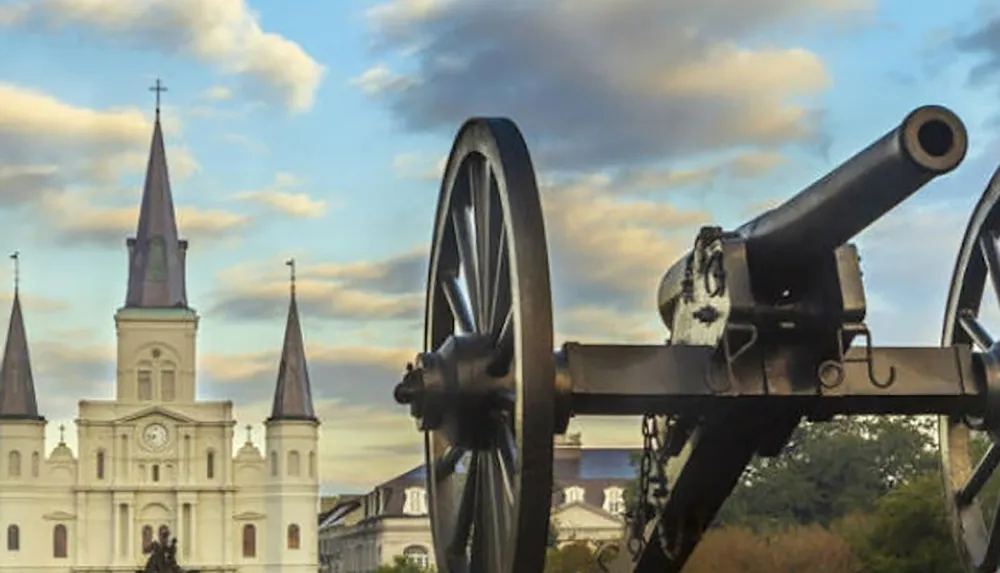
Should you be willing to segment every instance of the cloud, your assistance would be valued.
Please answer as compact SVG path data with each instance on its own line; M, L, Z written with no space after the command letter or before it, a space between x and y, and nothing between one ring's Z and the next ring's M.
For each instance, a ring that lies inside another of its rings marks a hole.
M296 294L301 314L321 318L356 321L377 320L395 320L414 321L421 315L423 307L423 278L417 279L420 257L427 256L414 254L402 255L381 261L349 264L316 263L300 260L297 266ZM208 313L232 320L258 320L284 316L288 303L288 280L285 274L272 269L281 269L280 265L249 264L237 266L221 272L216 281L220 286L216 300Z
M409 131L454 132L459 118L484 114L512 116L522 125L540 164L548 167L588 171L757 145L776 147L790 144L823 142L822 114L813 99L832 83L826 67L817 55L799 47L745 48L761 34L771 34L775 25L809 19L822 22L870 9L866 0L755 0L739 3L634 1L589 3L585 6L561 0L490 2L486 0L399 0L374 7L367 13L377 50L403 63L397 71L381 64L368 70L352 82L365 93L385 104Z
M436 159L431 160L421 154L415 153L402 153L395 156L392 162L392 168L398 177L409 179L428 180L439 180L442 178L447 161L447 156L441 156Z
M152 119L135 109L95 110L72 105L34 89L0 82L0 208L33 207L46 219L47 224L75 239L107 238L108 233L116 233L114 240L119 242L124 235L121 231L135 225L135 209L103 209L90 202L93 198L105 195L126 176L142 173L145 169L152 130ZM199 163L183 146L168 145L168 159L173 180L183 180L198 171ZM187 217L196 232L204 231L223 222L232 226L233 218L215 217L215 223L207 223L202 213L189 210ZM169 132L179 132L178 122L170 121L163 126ZM112 195L125 195L116 190ZM126 223L125 215L133 218ZM128 197L134 199L134 189Z
M956 48L962 52L978 54L983 60L972 68L969 76L970 82L974 85L982 85L996 79L1000 70L1000 14L992 14L990 18L983 20L975 30L955 37L953 41Z
M67 301L53 298L24 293L19 295L26 313L56 313L63 312L69 309L70 305ZM8 308L13 300L13 294L2 294L0 298L4 308Z
M325 69L298 44L281 35L263 30L258 15L249 8L244 0L216 0L209 4L199 0L148 0L141 2L123 2L119 0L32 0L0 7L0 26L44 26L48 28L81 27L92 29L98 38L123 40L138 46L155 48L167 53L180 52L217 67L225 73L247 80L250 86L281 102L292 111L299 112L311 109Z
M213 101L224 101L232 99L233 95L232 90L224 86L213 86L205 91L203 94L203 98Z
M48 195L43 199L42 209L51 222L50 229L61 243L74 245L89 244L120 246L125 237L134 234L139 214L139 205L120 207L96 206L80 193ZM203 239L228 235L248 225L250 220L247 216L223 210L202 209L188 206L176 207L178 226L182 236L193 239Z
M255 154L261 155L266 154L268 150L266 145L257 140L241 134L235 133L226 133L221 136L222 140L230 144L233 144L244 147Z
M584 305L597 305L618 311L647 310L655 314L654 297L659 280L665 269L687 251L699 227L712 221L710 215L702 211L682 209L670 203L643 199L624 199L615 196L611 180L601 177L585 177L564 183L545 185L542 197L551 261L556 302L559 307L572 308Z
M293 188L303 184L301 180L292 174L278 172L275 177L274 183L267 189L239 192L235 194L234 198L255 203L271 210L276 211L295 218L319 218L326 214L327 202L323 200L312 199L307 193L291 191L287 188Z

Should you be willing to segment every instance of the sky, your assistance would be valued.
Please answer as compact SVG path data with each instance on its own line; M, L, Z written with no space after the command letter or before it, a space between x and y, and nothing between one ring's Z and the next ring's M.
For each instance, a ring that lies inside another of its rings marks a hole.
M970 153L960 170L934 182L859 237L875 344L937 344L952 264L969 214L1000 158L1000 6L981 0L590 0L398 0L387 2L360 0L0 0L0 249L21 252L21 285L40 408L49 421L49 447L56 445L59 424L72 425L78 399L110 399L114 392L114 312L124 301L127 274L125 238L134 232L155 107L149 85L164 80L163 126L181 234L189 240L188 295L200 315L198 381L200 398L234 400L240 424L254 424L258 444L274 389L288 295L287 258L297 259L299 296L316 407L322 422L322 477L325 491L362 491L422 462L421 436L390 394L406 362L420 349L426 258L443 162L459 125L470 115L508 116L516 120L529 145L541 187L553 280L557 341L656 343L666 336L655 309L656 282L706 223L732 227L799 190L893 127L916 105L946 104L965 120L970 136ZM635 445L640 437L637 419L589 418L572 422L587 445ZM2 297L9 306L13 269L1 268Z

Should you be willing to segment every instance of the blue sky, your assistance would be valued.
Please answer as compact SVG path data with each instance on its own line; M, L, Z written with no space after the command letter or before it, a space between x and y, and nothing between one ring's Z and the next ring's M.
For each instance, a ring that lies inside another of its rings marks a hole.
M972 144L962 171L936 182L861 237L876 342L934 344L955 250L969 212L1000 156L1000 84L989 63L1000 61L1000 32L988 34L1000 15L987 1L761 0L663 3L647 0L572 5L563 0L425 0L313 2L158 0L0 0L0 249L20 250L27 317L42 409L53 427L73 418L76 399L112 396L114 315L125 293L125 238L133 231L154 105L148 88L157 76L166 82L163 119L182 235L190 239L188 298L203 316L199 347L201 396L235 399L242 422L261 422L272 392L284 319L287 256L299 261L305 327L319 409L324 417L324 480L329 490L356 490L390 477L419 461L419 435L389 396L398 371L420 345L420 299L440 164L460 123L470 114L510 115L521 124L536 161L544 193L560 339L652 341L663 337L653 305L656 278L689 243L700 223L735 225L761 206L787 197L898 123L911 108L928 102L948 105L966 120ZM589 420L580 425L589 444L635 443L640 435L634 420Z

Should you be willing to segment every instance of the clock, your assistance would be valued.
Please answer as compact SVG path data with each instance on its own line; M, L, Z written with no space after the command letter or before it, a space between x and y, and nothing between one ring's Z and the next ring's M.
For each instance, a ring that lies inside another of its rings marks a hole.
M142 438L145 445L152 449L161 449L167 445L169 438L168 429L160 423L153 423L146 426L142 434Z

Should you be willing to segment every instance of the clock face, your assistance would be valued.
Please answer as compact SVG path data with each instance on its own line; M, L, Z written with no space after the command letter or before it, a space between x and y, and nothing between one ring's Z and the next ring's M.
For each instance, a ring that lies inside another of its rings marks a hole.
M143 434L143 440L146 445L153 449L160 449L167 445L169 436L167 428L161 424L157 423L153 423L145 427Z

